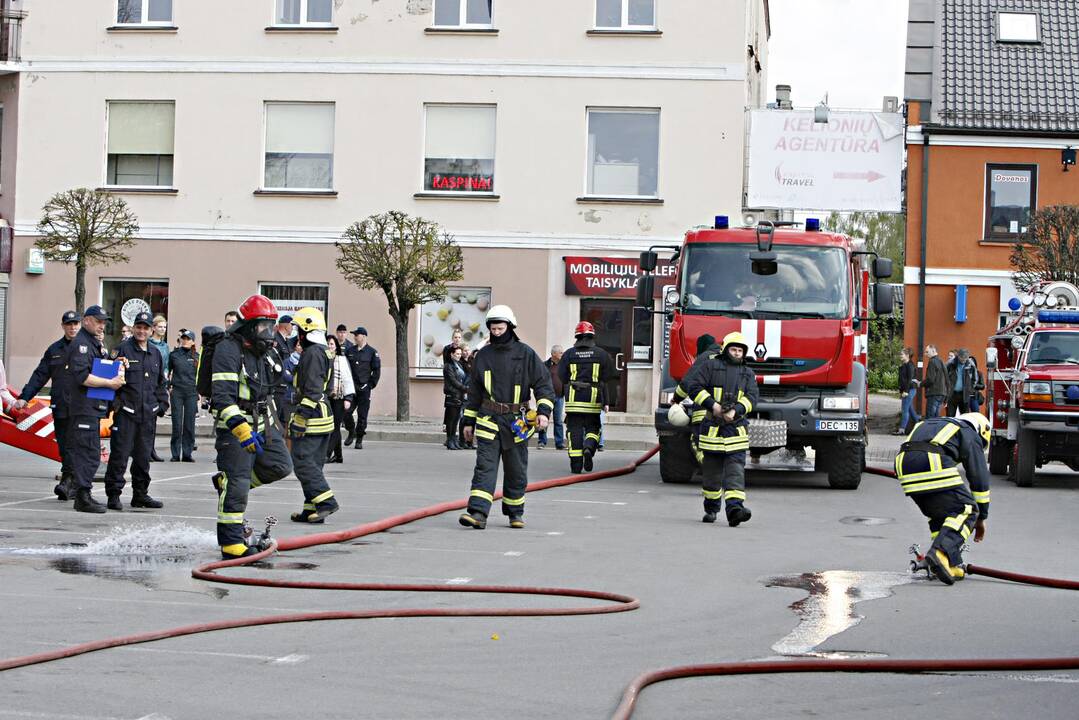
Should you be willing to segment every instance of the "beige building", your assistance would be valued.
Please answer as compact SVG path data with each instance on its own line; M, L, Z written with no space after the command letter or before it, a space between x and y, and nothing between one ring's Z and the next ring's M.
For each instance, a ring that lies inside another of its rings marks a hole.
M743 108L762 104L768 32L768 0L556 0L540 3L481 0L233 0L217 3L158 0L26 0L26 18L4 20L21 28L21 43L0 67L1 118L0 215L14 230L0 284L5 300L3 355L14 385L23 384L46 345L59 335L59 315L73 304L74 270L60 263L36 264L31 250L42 205L56 192L76 187L100 188L123 197L139 217L141 231L129 263L89 269L86 302L103 304L114 316L144 303L168 317L170 344L180 329L216 324L248 294L263 291L282 307L322 306L330 324L364 325L383 358L383 380L373 397L373 414L393 413L394 329L381 293L359 291L335 270L336 242L349 223L392 208L438 221L464 249L465 272L446 300L413 313L408 344L413 415L440 416L442 401L439 349L458 326L473 345L483 339L482 308L503 302L516 310L522 338L543 353L553 344L570 345L575 322L588 318L628 372L622 410L650 414L660 353L659 323L632 312L632 272L603 259L634 256L651 245L676 243L688 227L742 212Z

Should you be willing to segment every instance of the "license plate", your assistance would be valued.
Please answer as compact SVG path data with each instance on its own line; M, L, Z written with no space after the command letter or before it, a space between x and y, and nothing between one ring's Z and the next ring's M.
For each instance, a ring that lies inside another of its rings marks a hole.
M818 419L816 422L816 429L819 431L843 431L856 432L860 429L858 420L822 420Z

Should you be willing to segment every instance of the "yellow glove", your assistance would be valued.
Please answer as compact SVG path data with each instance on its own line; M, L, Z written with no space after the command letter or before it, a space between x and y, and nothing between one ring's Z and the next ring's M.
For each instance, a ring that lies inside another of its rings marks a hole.
M229 427L230 431L239 442L242 448L250 453L261 453L263 449L261 439L259 435L254 433L250 424L241 418L237 417L235 422L230 422Z
M292 416L290 423L289 430L290 435L294 438L299 438L304 436L306 432L307 419L303 416L297 413Z

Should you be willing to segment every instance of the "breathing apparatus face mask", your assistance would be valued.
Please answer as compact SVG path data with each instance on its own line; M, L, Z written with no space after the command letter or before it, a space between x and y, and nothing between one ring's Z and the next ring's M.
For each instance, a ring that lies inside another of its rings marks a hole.
M249 342L257 353L264 353L273 345L273 337L274 321L266 319L259 319L249 324L245 327L243 335Z

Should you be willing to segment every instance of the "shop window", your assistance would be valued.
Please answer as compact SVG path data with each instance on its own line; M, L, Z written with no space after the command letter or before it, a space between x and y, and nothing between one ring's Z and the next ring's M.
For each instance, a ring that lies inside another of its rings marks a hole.
M492 0L434 0L434 27L487 28L492 27Z
M650 30L655 29L655 0L596 0L595 28L609 30Z
M328 306L328 294L329 286L325 284L284 284L260 283L259 292L271 300L280 314L294 315L300 309L306 307L312 307L323 312L329 323ZM343 317L340 321L345 322Z
M118 25L171 25L173 17L173 0L118 0L116 19Z
M588 139L587 194L591 196L608 197L657 197L658 183L659 133L659 110L601 110L589 109L588 114Z
M488 332L485 323L486 312L491 306L491 287L451 287L444 299L423 304L419 312L418 344L415 366L419 377L442 377L443 353L445 347L451 343L455 332L460 331L462 335L461 344L474 350L482 343L486 343Z
M106 325L105 336L105 346L110 350L116 348L122 338L122 329L126 319L131 321L138 312L148 312L152 315L169 316L169 281L165 279L103 279L101 287L102 306L111 318ZM88 299L86 304L94 304Z
M986 237L990 239L1017 240L1027 229L1031 214L1036 207L1037 187L1037 165L997 165L989 164L986 171Z
M494 193L494 172L496 108L492 106L464 105L427 105L426 111L424 178L424 190L459 193Z
M108 106L108 128L106 184L110 186L127 186L172 187L173 179L175 103L171 102L151 102L109 101Z
M335 124L334 103L276 103L266 102L266 116L264 189L293 190L331 190L333 185L334 138Z
M275 19L275 25L291 26L302 25L329 26L332 22L333 0L276 0Z

